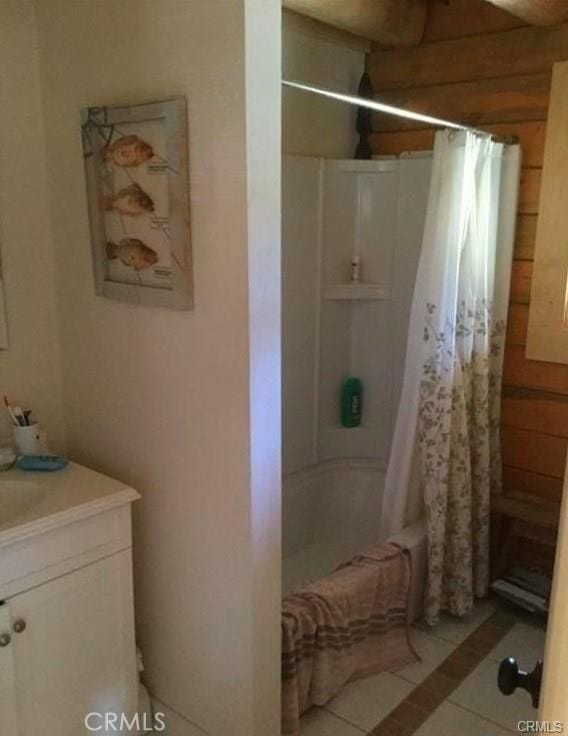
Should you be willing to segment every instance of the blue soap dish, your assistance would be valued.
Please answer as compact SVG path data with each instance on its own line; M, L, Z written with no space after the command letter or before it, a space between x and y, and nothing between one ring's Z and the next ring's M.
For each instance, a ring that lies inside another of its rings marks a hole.
M60 456L50 455L23 455L18 458L16 465L20 470L27 471L55 471L60 470L66 467L68 463L67 459Z

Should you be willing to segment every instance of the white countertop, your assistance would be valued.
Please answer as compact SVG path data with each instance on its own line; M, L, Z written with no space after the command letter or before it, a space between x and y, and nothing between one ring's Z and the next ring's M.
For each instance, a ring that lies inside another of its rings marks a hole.
M105 475L74 463L70 463L64 470L50 472L33 472L14 469L0 473L0 547L43 532L133 501L141 497L134 489Z

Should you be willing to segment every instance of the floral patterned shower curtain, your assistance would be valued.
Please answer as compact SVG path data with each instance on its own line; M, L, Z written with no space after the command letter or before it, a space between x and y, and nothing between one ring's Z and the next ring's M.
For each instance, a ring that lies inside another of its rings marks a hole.
M501 491L501 465L499 432L501 375L520 164L520 150L468 132L444 131L437 133L426 223L413 301L403 387L388 471L383 515L394 514L382 529L402 527L412 478L422 492L426 514L428 545L427 620L434 625L442 609L461 616L472 610L474 598L487 594L489 567L489 515L490 495Z

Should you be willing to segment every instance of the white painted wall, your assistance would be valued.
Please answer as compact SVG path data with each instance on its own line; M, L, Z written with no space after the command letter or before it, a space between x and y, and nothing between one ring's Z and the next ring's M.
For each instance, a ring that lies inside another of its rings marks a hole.
M38 45L32 0L1 0L0 5L0 104L0 244L5 282L10 345L8 350L0 351L0 393L33 408L37 417L47 429L52 448L58 451L64 451L64 427L62 407L62 384L56 311L56 303L45 175L45 156L39 83ZM0 436L11 431L4 411L0 409Z
M277 736L281 729L281 579L282 557L281 545L282 453L281 408L281 79L281 0L245 0L246 128L246 185L248 253L248 289L249 377L248 389L250 452L250 493L251 559L247 569L252 578L252 728L247 732L257 736ZM225 621L230 626L233 618L230 610Z
M186 721L214 736L275 736L279 733L280 443L279 248L280 0L105 0L37 0L52 224L56 255L64 372L64 396L71 456L133 484L144 495L135 512L135 585L138 637L145 656L147 681L153 694L181 716ZM157 99L182 94L188 99L192 227L195 264L195 311L177 312L109 301L94 296L78 115L81 106Z
M289 155L318 156L326 158L348 158L353 155L357 139L355 132L355 108L319 97L285 88L282 95L282 152ZM311 35L288 23L285 14L282 39L283 51L283 77L356 93L360 79L365 67L365 55L363 51Z

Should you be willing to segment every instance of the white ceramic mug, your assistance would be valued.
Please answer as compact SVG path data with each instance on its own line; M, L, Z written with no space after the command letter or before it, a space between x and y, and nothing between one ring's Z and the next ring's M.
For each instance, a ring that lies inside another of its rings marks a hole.
M13 429L14 441L16 446L16 450L19 455L36 455L41 454L40 437L40 429L38 423L27 426L14 426Z

